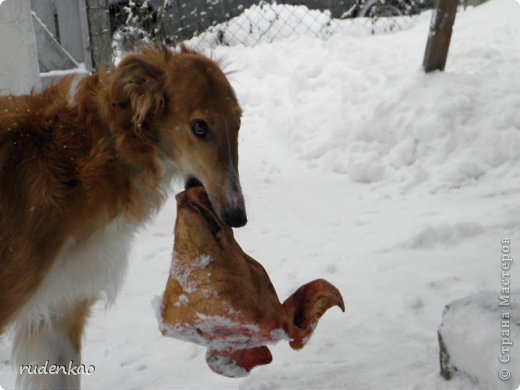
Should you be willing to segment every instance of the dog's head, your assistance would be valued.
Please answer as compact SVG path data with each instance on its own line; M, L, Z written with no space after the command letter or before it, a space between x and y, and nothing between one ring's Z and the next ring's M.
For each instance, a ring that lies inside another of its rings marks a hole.
M203 184L217 214L228 226L239 227L245 225L247 221L245 206L238 173L238 134L240 126L241 110L234 92L225 75L216 63L202 55L184 48L175 55L163 46L155 46L127 56L113 72L109 94L117 121L145 143L153 143L173 164L184 180L186 187Z

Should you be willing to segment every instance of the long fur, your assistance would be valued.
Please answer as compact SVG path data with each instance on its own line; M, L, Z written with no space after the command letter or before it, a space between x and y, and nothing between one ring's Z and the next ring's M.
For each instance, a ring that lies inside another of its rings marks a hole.
M126 254L134 233L163 204L169 183L174 176L198 175L215 201L215 209L235 207L224 202L239 195L229 193L229 188L240 189L236 172L238 124L241 112L232 89L217 65L207 58L183 48L182 53L174 54L162 45L144 49L127 57L111 72L103 71L81 80L69 76L38 95L0 97L0 333L16 321L15 351L20 364L32 359L40 361L49 355L57 361L61 355L80 360L81 335L90 304L101 296L114 297L126 270ZM207 120L214 124L212 139L198 142L188 128L194 114L208 115ZM62 379L40 379L36 385L35 379L19 380L19 386L37 387L43 384L75 388L80 384ZM49 339L57 339L54 347L49 347Z

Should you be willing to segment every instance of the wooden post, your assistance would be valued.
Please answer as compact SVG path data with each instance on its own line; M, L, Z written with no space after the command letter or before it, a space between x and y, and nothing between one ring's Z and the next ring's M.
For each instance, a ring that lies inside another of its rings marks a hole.
M86 0L90 34L90 44L92 63L92 65L96 70L103 66L109 69L112 64L112 54L110 24L109 19L109 14L106 0Z
M458 2L457 0L434 0L434 6L429 33L423 63L423 67L426 73L436 70L444 70L446 63L452 31L452 27L454 23Z
M87 7L86 0L78 0L79 22L81 30L81 34L83 46L83 51L85 67L88 72L90 72L94 69L92 55L90 34L89 31L89 25L88 12Z

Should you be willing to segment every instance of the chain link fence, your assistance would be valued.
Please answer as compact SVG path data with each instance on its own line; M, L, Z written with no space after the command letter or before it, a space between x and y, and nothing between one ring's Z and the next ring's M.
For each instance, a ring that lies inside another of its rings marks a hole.
M411 28L421 16L421 11L432 7L432 0L310 0L288 1L220 0L115 0L110 3L111 26L114 38L114 50L122 52L132 50L138 43L159 41L170 44L186 40L191 47L202 50L219 45L250 45L303 35L325 38L338 32L360 35L385 33Z

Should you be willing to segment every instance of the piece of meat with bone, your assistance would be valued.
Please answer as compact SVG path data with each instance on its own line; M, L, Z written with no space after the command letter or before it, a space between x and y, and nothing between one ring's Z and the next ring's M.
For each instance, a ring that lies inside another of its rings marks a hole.
M177 218L175 226L175 237L174 252L169 277L159 310L160 331L165 335L203 345L208 347L206 358L209 367L216 373L231 377L245 376L256 366L270 363L272 359L271 353L265 345L286 339L293 349L300 349L305 345L325 311L337 304L344 312L345 308L341 294L332 284L322 279L315 280L302 286L282 304L264 268L244 252L235 240L232 229L221 222L212 209L204 189L197 185L177 195Z

